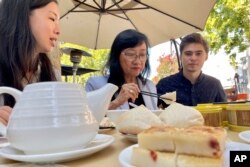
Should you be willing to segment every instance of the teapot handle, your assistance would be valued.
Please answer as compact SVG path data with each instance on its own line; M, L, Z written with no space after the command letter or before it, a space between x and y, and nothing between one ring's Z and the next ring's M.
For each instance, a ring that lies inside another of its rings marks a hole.
M1 136L6 137L6 133L7 129L5 125L1 122L0 123L0 138Z
M22 92L16 89L8 87L0 87L0 94L6 93L12 95L15 99L17 102L20 97L22 93Z
M22 92L16 89L8 87L0 87L0 95L4 93L6 93L11 95L15 98L16 102L20 97L22 93ZM0 121L0 134L5 137L6 135L6 126L2 123Z

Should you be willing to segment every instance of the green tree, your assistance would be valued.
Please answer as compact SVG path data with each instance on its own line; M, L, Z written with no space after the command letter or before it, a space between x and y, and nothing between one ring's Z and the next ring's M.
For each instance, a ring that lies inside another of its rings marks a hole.
M212 52L217 53L222 47L226 53L230 56L232 65L236 66L235 59L236 53L245 51L249 47L250 39L250 0L217 0L216 4L209 17L206 24L205 30L203 33L205 37L208 41L210 45Z
M158 75L156 76L152 79L155 84L159 82L158 81L162 78L175 73L178 71L178 67L177 58L176 56L173 56L170 54L166 55L164 55L160 56L158 60L160 63L158 67L157 68Z
M77 76L77 79L79 83L85 84L85 83L90 76L94 76L101 75L102 73L103 68L106 62L108 54L109 54L109 49L103 49L95 50L91 49L81 46L69 43L65 43L60 45L60 48L68 47L70 48L74 48L78 49L83 50L91 54L93 56L89 57L83 56L79 65L79 67L94 69L98 70L100 71L85 74L80 76ZM61 64L68 65L72 65L72 63L70 60L70 56L62 53L61 60ZM72 82L73 81L73 77L72 76L68 76L67 78L68 82ZM64 77L61 78L65 81L67 79Z
M220 49L224 49L230 57L231 64L236 68L237 67L236 58L236 53L245 51L249 47L250 39L250 0L217 0L216 4L214 8L211 12L208 19L206 24L205 29L202 33L208 41L210 45L210 49L213 53L217 53ZM171 74L172 72L168 70L171 69L171 63L162 57L159 59L160 63L157 69L158 76L152 79L156 83L160 79Z

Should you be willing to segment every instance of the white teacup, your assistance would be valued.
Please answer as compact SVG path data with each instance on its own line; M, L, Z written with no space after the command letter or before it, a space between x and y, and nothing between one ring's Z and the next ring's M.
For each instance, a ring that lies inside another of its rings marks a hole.
M23 151L27 154L43 154L59 152L72 150L84 147L94 138L97 133L99 125L88 106L85 92L83 91L83 87L77 84L58 82L43 82L29 85L25 87L23 93L22 93L15 89L2 87L0 89L0 93L8 93L14 96L17 100L17 102L13 109L7 128L7 137L12 147ZM73 98L77 98L76 108L72 100ZM42 95L42 97L39 96L39 91ZM47 100L49 104L45 104ZM74 92L72 96L71 91Z

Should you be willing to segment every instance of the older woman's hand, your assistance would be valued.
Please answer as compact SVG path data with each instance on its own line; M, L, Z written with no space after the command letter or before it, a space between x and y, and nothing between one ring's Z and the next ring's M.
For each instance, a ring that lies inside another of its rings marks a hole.
M0 122L1 122L6 126L7 126L9 119L12 109L11 107L7 106L1 106L0 109Z
M130 99L133 101L131 102L135 102L135 101L138 97L140 90L137 84L133 83L126 83L128 84L123 84L119 93L115 100L112 101L112 104L110 104L109 109L114 109L128 101Z
M123 84L121 89L116 99L121 103L119 104L122 104L129 100L130 99L133 101L131 102L135 102L135 101L138 97L140 90L137 84L133 83L126 83L128 84Z

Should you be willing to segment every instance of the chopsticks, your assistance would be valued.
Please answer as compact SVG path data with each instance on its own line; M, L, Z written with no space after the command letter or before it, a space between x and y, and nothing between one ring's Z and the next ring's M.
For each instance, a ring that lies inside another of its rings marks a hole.
M173 101L172 99L164 97L160 97L163 95L159 94L145 91L141 91L138 93L142 93L141 94L149 96L158 98L159 99ZM119 88L121 88L120 86Z
M149 96L158 98L159 99L173 101L172 99L164 97L161 97L162 95L155 93L144 91L140 91L141 94Z

